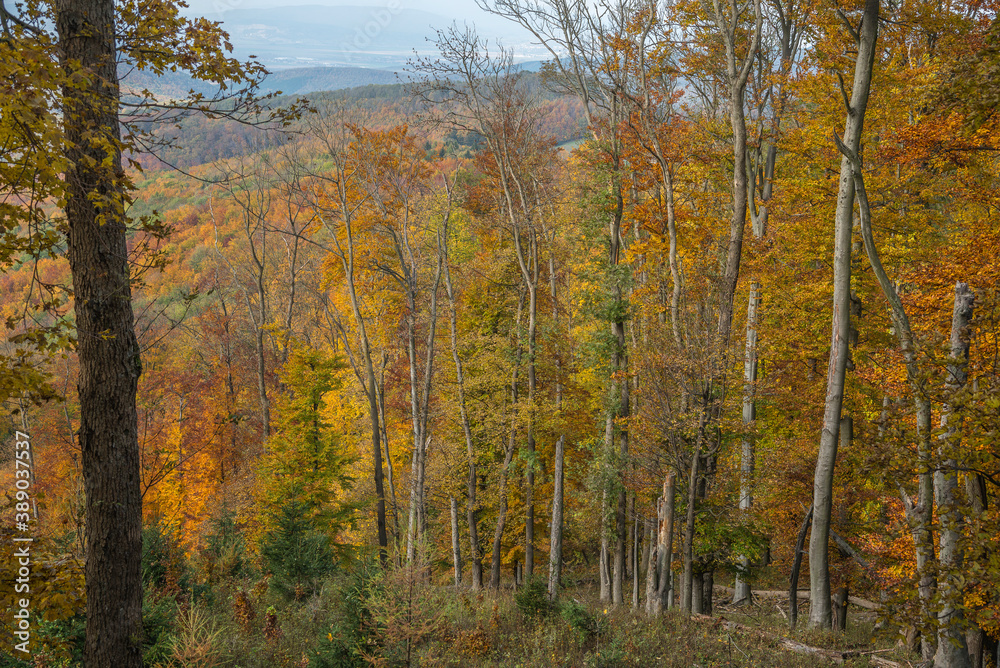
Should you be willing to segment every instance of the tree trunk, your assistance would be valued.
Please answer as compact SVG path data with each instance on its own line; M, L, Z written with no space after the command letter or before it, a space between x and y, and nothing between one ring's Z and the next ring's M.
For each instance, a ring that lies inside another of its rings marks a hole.
M744 368L744 387L742 420L744 428L747 432L742 440L740 490L740 506L741 514L748 515L753 504L753 484L755 457L753 437L750 433L756 417L755 388L757 377L757 316L760 286L755 280L751 286L748 304ZM738 574L735 585L733 603L744 601L749 604L751 600L750 586ZM745 570L750 563L746 555L740 557L740 562Z
M376 387L378 393L379 427L386 467L387 480L389 488L393 525L394 561L399 566L401 538L398 499L395 486L395 479L394 466L391 458L385 414L385 374L386 358L383 354L383 360L379 370L379 378Z
M658 556L658 534L656 520L646 520L646 548L644 548L645 578L645 610L647 615L657 615L660 611L660 599L658 593L658 574L657 570Z
M616 605L621 605L624 601L624 588L626 557L627 525L627 491L623 483L618 494L615 528L615 545L612 587L612 602ZM623 421L629 417L630 385L627 376L620 379L620 401L618 415L618 420L622 422L618 429L619 452L623 466L628 454L628 434ZM628 367L624 322L621 320L614 323L618 344L615 367L620 373L626 371ZM624 484L625 469L618 474ZM619 296L619 302L623 304L623 299Z
M832 330L823 426L815 471L813 508L814 513L809 552L811 601L810 608L810 627L829 628L832 624L828 559L828 546L834 469L836 458L847 361L850 324L851 237L852 233L855 186L850 160L842 156L835 227L834 288ZM845 144L857 154L860 144L875 58L875 47L878 31L879 0L866 0L864 14L858 35L859 39L853 88L844 132Z
M509 473L516 444L517 422L517 406L519 398L518 382L522 353L522 347L517 342L515 363L511 378L511 423L503 466L501 473L499 484L500 503L494 535L492 559L491 564L491 586L494 590L499 588L500 581L502 537L505 525L508 508L507 490ZM515 331L520 332L524 305L525 293L520 292L515 321Z
M482 589L483 567L482 560L483 556L478 531L477 478L476 454L472 437L466 401L463 364L458 352L457 331L457 315L455 295L451 278L446 234L442 244L445 253L444 272L446 293L449 300L449 320L451 351L456 370L456 381L458 392L460 415L466 447L466 453L468 464L467 487L467 518L471 550L470 555L472 575L472 590Z
M969 504L969 534L974 535L980 530L983 514L988 506L988 500L985 477L981 474L968 472L965 477L966 494ZM984 656L988 656L990 648L987 634L981 626L972 626L967 633L967 641L972 668L984 668ZM984 557L990 558L990 551L988 547L983 547ZM974 380L972 390L974 394L978 389L977 384Z
M745 226L748 208L747 147L747 135L744 105L747 80L761 40L762 17L760 0L752 0L755 17L755 29L750 37L751 43L744 58L738 64L736 51L737 39L735 28L738 17L725 17L718 0L713 0L714 18L723 38L730 92L730 122L733 133L734 170L732 195L733 209L730 225L727 255L720 295L718 331L722 353L728 341L731 328L734 300L739 275Z
M849 597L847 586L842 586L837 592L834 598L833 604L834 608L834 618L833 629L842 633L846 632L847 628L847 612Z
M54 8L63 66L82 69L88 85L65 86L62 92L68 164L65 177L68 191L65 212L68 229L67 248L73 281L79 366L78 387L80 419L78 433L86 498L86 630L85 661L87 665L138 668L142 665L141 497L136 395L142 364L135 332L129 269L119 122L119 87L116 67L115 6L111 0L56 0Z
M508 446L499 483L500 505L494 535L491 565L491 578L490 585L494 590L499 589L500 584L502 539L508 507L507 490L509 468L513 457L513 446Z
M555 600L558 595L559 582L561 575L562 548L563 500L564 452L565 436L563 435L557 440L555 456L553 501L552 510L549 569L548 592L550 599Z
M960 500L957 495L958 481L956 454L959 450L960 436L955 423L960 421L953 413L953 397L962 392L966 383L970 342L968 330L973 311L974 295L967 284L959 281L956 285L950 345L950 358L947 370L947 386L950 401L942 407L941 425L946 429L939 450L940 464L934 475L935 500L941 525L938 588L941 604L938 614L938 640L934 663L935 668L969 668L970 662L966 636L966 622L964 618L964 585L962 536L965 522Z
M630 554L630 565L632 572L632 609L637 611L639 603L640 560L640 542L642 535L640 520L634 513L634 495L632 495L632 502L631 504L633 513L632 530L632 536Z
M695 527L695 512L697 497L698 466L700 458L700 448L696 448L692 455L688 494L688 499L684 539L684 570L682 582L680 608L683 613L698 612L692 608L693 592L693 579L694 575L693 568L693 546Z
M714 569L711 569L702 574L702 614L709 615L713 614L714 577Z
M704 584L704 574L700 572L692 573L690 599L691 599L690 610L693 614L703 614L704 594L703 596Z
M599 567L600 593L600 601L611 601L611 583L609 543L607 513L608 493L607 486L602 491L600 510L600 544ZM609 412L606 419L606 433L611 434L613 427L613 415ZM606 439L610 441L610 435Z
M797 627L798 607L798 585L806 534L808 532L813 516L813 509L811 506L801 525L796 542L792 568L790 573L789 590L788 596L790 609L789 618L789 624L792 631Z
M554 467L552 516L551 525L548 592L550 599L556 600L561 576L564 490L565 434L558 438L556 443ZM557 329L559 324L555 263L553 255L554 251L555 235L553 230L549 259L549 276L552 305L552 317L553 327ZM556 415L562 418L562 367L560 354L556 351L555 403Z
M671 469L667 474L664 482L663 497L663 514L660 520L658 555L658 567L659 579L658 583L659 605L660 609L670 609L672 605L673 582L672 573L672 552L675 506L675 472Z
M462 577L462 566L458 518L458 504L455 496L450 496L451 523L452 545L454 572L454 578L456 590L461 587Z

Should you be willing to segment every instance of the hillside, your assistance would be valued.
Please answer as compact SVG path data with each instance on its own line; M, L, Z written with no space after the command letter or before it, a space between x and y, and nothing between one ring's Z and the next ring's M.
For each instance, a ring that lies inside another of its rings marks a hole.
M334 67L316 66L274 70L269 73L259 88L260 94L281 93L292 96L298 96L321 91L331 91L373 85L386 85L396 83L399 79L394 71L363 67ZM124 65L119 68L123 93L127 96L140 94L144 90L148 90L158 99L179 99L188 95L191 90L204 95L212 95L217 89L180 72L166 72L159 77Z
M158 152L158 157L142 155L136 158L146 169L159 169L166 164L185 169L235 155L249 143L262 141L266 133L259 128L229 120L209 119L201 115L184 119L179 129L171 127L160 130L160 134L177 140L176 146ZM401 124L417 124L423 110L406 84L393 83L380 85L368 85L303 94L315 108L320 109L346 104L358 112L368 126L383 128ZM576 140L585 134L586 123L582 105L578 99L553 93L544 87L540 75L528 72L524 77L524 87L538 99L541 108L540 131L558 143ZM356 68L316 68L304 70L290 70L272 75L281 85L301 83L304 90L329 78L345 82L353 72L360 76L367 76L372 72L378 72L377 76L392 75L381 71ZM453 132L440 128L425 128L426 138L430 143L428 150L454 152L465 157L471 157L465 148L472 145ZM275 100L276 105L286 104L291 100L287 97ZM446 146L449 133L453 141Z

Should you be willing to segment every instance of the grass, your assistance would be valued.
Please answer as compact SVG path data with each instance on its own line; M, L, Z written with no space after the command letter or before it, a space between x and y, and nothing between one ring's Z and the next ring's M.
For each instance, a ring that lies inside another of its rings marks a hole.
M376 571L362 577L345 575L328 580L317 594L297 600L283 600L262 580L230 579L218 584L192 606L182 598L165 645L171 651L156 666L212 668L349 668L364 666L394 667L533 668L675 667L680 668L786 668L829 665L815 656L794 653L783 647L780 638L790 638L811 646L841 650L880 651L879 657L897 661L914 660L898 645L895 630L877 629L873 613L852 609L846 634L801 629L791 633L774 600L765 600L759 605L730 608L719 599L713 618L690 618L672 610L654 618L626 607L605 607L592 588L581 587L568 591L555 606L541 603L544 589L475 592L428 584L423 573L402 571L383 575ZM845 665L862 668L871 664L866 656L845 660ZM808 613L808 602L799 613L804 626ZM740 628L730 628L724 621L738 622Z

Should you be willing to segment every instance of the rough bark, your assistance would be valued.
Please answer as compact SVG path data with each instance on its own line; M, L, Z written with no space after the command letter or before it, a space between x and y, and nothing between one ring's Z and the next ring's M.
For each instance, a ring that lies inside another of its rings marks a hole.
M142 665L141 497L136 402L137 383L143 368L135 332L126 237L125 204L118 111L119 89L116 66L115 7L111 0L57 0L54 9L63 66L79 68L91 79L87 87L67 86L62 90L68 165L65 176L68 192L66 204L67 248L73 282L78 346L79 441L86 498L86 592L87 620L85 654L86 665L138 668Z
M842 156L835 226L834 287L832 330L823 425L814 477L813 520L809 552L811 598L810 627L829 628L832 622L828 557L833 475L837 452L850 329L850 306L851 242L855 187L850 160ZM854 80L844 133L844 144L857 155L860 144L875 58L875 47L878 31L879 0L866 0L861 26L857 31L858 45Z

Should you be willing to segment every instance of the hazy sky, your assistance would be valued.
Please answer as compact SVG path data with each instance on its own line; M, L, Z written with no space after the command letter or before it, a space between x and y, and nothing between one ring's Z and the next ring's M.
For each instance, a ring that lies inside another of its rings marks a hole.
M266 8L299 5L315 5L338 6L343 5L385 7L390 2L398 3L399 7L426 11L456 19L473 21L485 18L485 14L479 9L474 0L186 0L191 7L187 13L201 15L214 20L219 20L226 10L244 8Z

